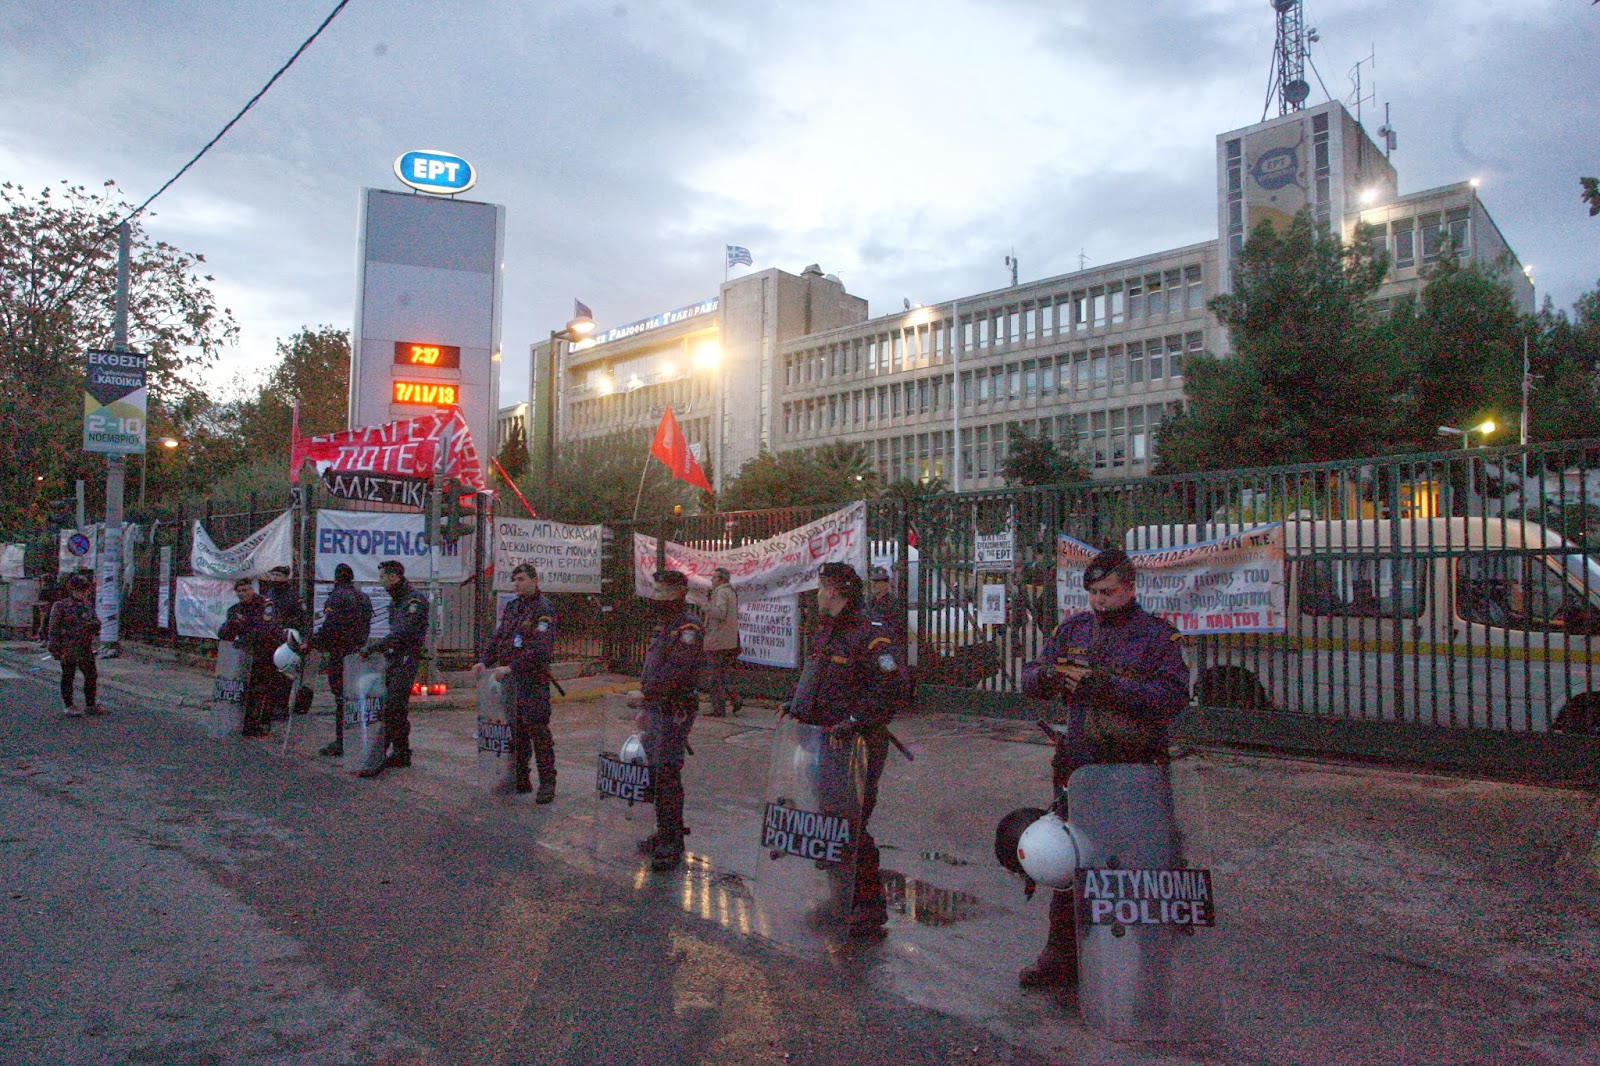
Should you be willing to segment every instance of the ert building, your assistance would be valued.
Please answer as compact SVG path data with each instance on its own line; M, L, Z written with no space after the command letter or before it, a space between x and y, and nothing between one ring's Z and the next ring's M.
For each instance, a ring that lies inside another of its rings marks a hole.
M1099 477L1139 475L1151 471L1155 428L1183 405L1184 363L1198 352L1228 353L1228 339L1206 303L1229 286L1229 268L1251 227L1268 217L1280 225L1307 207L1321 228L1352 243L1359 222L1372 226L1370 239L1390 256L1390 272L1375 298L1382 307L1422 286L1421 274L1449 243L1463 260L1504 268L1504 279L1522 310L1533 310L1533 288L1470 181L1402 195L1391 161L1341 103L1332 102L1284 114L1216 137L1217 239L874 318L838 279L811 265L798 276L773 268L730 280L710 300L595 335L595 342L578 350L556 342L555 446L625 430L654 429L668 403L720 489L758 450L814 449L837 440L862 444L883 481L940 478L959 491L996 487L1013 426L1077 452ZM544 366L544 343L534 346L531 367ZM517 415L501 411L502 442Z

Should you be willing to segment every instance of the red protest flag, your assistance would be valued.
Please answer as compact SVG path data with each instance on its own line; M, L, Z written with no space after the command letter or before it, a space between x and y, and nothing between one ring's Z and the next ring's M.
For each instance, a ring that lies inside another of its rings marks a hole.
M713 490L703 471L694 457L669 405L665 410L651 446L651 455L668 467L673 477L709 492Z

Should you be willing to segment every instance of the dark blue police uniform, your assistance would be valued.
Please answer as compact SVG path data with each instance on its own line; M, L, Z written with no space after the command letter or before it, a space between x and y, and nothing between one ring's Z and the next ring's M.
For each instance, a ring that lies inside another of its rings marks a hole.
M658 622L649 640L642 675L643 712L645 729L643 740L654 778L657 833L653 841L677 846L681 856L684 796L681 773L698 706L697 688L704 657L702 625L686 603Z
M517 596L507 603L483 663L488 667L509 666L506 688L518 791L531 791L530 755L538 767L541 797L553 795L556 776L555 755L551 730L550 665L553 659L557 622L554 604L542 594Z

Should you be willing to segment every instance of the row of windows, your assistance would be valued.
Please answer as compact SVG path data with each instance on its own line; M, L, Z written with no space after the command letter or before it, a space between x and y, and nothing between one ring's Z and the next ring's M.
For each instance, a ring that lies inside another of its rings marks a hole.
M613 393L571 400L568 405L568 428L589 435L599 431L625 428L647 423L653 417L658 418L665 405L670 404L680 419L693 410L711 412L714 401L713 379L706 375L692 375L661 384L647 385Z
M963 480L1001 477L1007 453L1010 429L1014 426L1033 436L1047 435L1064 451L1070 451L1095 469L1122 469L1153 460L1153 438L1161 422L1181 409L1181 404L1173 402L1010 422L989 423L963 429L961 453ZM927 480L938 478L953 480L954 430L946 429L881 438L863 443L884 484L902 480Z
M1389 254L1392 269L1404 269L1416 266L1419 260L1425 264L1437 261L1447 243L1460 258L1471 257L1469 209L1464 207L1441 212L1424 213L1413 218L1403 218L1371 226L1368 235L1369 245L1376 254Z
M998 367L961 372L961 396L963 408L1096 391L1111 387L1170 382L1182 377L1184 358L1204 351L1203 332L1190 333L1064 353L1055 359L1027 360ZM950 410L953 374L784 403L782 411L783 432L786 438L856 429L907 416L946 414Z
M1036 302L1026 302L961 316L961 352L973 353L1000 346L1030 344L1079 332L1204 310L1204 277L1201 265L1195 264L1062 293ZM792 387L855 374L895 374L921 366L944 363L952 355L949 321L907 325L868 337L860 337L788 353L784 360L784 385Z

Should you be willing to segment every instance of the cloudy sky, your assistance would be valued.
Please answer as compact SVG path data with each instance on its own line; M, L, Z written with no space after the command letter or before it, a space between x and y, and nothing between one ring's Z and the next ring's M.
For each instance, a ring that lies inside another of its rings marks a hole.
M351 324L359 189L399 187L390 166L407 149L440 148L470 158L481 175L474 197L507 205L503 403L526 396L527 345L566 321L575 295L609 326L714 296L723 275L723 245L749 246L757 269L818 263L883 315L907 299L929 303L1000 287L1010 279L1003 257L1015 253L1028 280L1215 237L1214 136L1262 118L1275 27L1268 0L1155 0L1140 4L1055 0L813 0L799 5L726 0L457 0L354 0L240 125L156 203L150 234L204 255L244 334L215 376L219 384L270 360L276 341L305 325ZM1479 176L1483 200L1545 295L1564 308L1600 279L1600 225L1578 200L1578 176L1600 173L1600 7L1576 0L1307 0L1306 25L1317 27L1312 103L1351 97L1350 68L1375 50L1363 115L1375 129L1388 102L1400 141L1394 158L1404 193ZM94 186L111 177L139 203L212 137L333 8L335 0L56 0L0 10L0 177L34 188L62 179Z

